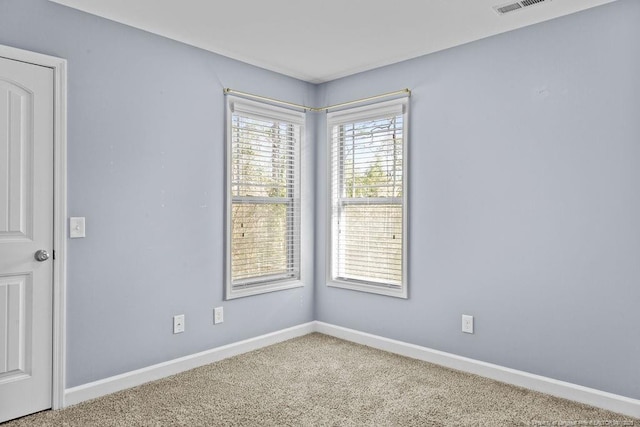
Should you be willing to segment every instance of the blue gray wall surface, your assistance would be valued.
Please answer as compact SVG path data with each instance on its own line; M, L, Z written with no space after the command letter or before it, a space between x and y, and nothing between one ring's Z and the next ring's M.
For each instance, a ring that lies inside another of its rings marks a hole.
M43 0L3 0L0 4L0 40L2 44L68 59L68 215L87 217L87 238L68 241L67 386L71 387L313 320L313 275L304 288L222 302L224 257L224 86L312 104L315 86ZM186 333L172 335L172 315L186 314ZM226 322L214 326L212 308L224 305Z
M0 43L65 58L69 61L69 215L87 217L87 239L69 240L67 387L71 387L306 322L314 319L640 399L640 261L640 78L640 1L625 0L405 62L315 86L42 0L5 0L0 3ZM409 87L413 92L410 111L409 299L405 300L325 287L327 180L325 120L322 115L310 115L307 153L316 155L307 185L316 189L308 221L315 224L312 276L302 288L223 302L224 160L224 86L310 105L327 105ZM171 315L186 313L186 333L171 334ZM461 314L475 315L476 334L461 334ZM211 325L212 307L225 306L225 324Z
M412 60L324 84L319 89L319 102L327 105L406 87L411 88L409 182L409 299L404 300L325 287L327 180L325 127L319 126L318 149L316 241L316 316L318 320L615 393L640 399L640 30L640 1L623 0L604 6ZM461 334L461 314L475 315L475 335Z

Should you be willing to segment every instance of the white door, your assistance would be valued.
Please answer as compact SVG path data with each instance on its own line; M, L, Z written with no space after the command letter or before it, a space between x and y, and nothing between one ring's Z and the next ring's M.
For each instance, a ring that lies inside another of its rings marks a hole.
M0 422L52 407L52 312L53 256L46 259L45 251L52 256L53 244L53 69L6 59L0 57ZM36 254L40 254L40 261L36 260Z

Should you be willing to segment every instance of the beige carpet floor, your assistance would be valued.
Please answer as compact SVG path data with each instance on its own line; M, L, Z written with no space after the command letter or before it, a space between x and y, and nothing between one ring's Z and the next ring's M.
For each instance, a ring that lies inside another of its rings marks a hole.
M491 380L388 353L319 334L311 334L137 387L57 411L46 411L7 423L1 427L46 426L517 426L521 425L542 426L640 426L640 420L508 385Z

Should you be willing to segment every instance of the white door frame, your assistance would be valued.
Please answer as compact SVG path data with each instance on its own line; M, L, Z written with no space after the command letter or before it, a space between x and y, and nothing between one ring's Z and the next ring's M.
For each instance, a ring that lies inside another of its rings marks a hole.
M67 185L67 60L46 55L0 45L0 57L51 68L54 74L54 174L54 224L53 247L55 258L53 265L53 348L52 409L62 409L64 405L66 349L66 283Z

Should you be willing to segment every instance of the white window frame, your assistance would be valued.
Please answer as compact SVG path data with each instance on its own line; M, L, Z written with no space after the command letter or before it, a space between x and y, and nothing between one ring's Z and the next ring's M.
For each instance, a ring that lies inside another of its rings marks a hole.
M227 99L226 120L226 168L225 172L226 182L226 215L225 256L226 260L225 273L225 300L260 294L303 286L302 271L305 267L301 254L302 249L301 238L302 207L301 196L302 191L301 152L305 137L305 117L304 113L242 98L228 95ZM239 113L245 116L257 118L265 118L269 120L277 120L295 125L299 130L297 143L295 147L295 163L294 170L295 174L294 197L298 202L296 207L298 211L294 218L296 230L294 248L298 253L293 256L297 257L298 273L297 277L291 278L275 277L271 280L264 280L253 283L249 286L234 286L232 278L232 209L233 203L231 167L233 155L232 150L232 119L234 113Z
M395 297L408 299L408 223L407 219L408 205L408 154L409 140L408 136L409 124L409 100L407 97L360 107L343 110L327 114L327 124L328 160L327 164L328 174L328 211L327 215L328 223L326 276L328 286ZM337 225L334 207L334 172L332 168L333 142L333 126L346 124L380 118L387 117L391 114L403 115L402 154L403 163L402 178L402 239L401 286L392 286L369 281L349 279L335 277L334 272L335 255L337 250Z

